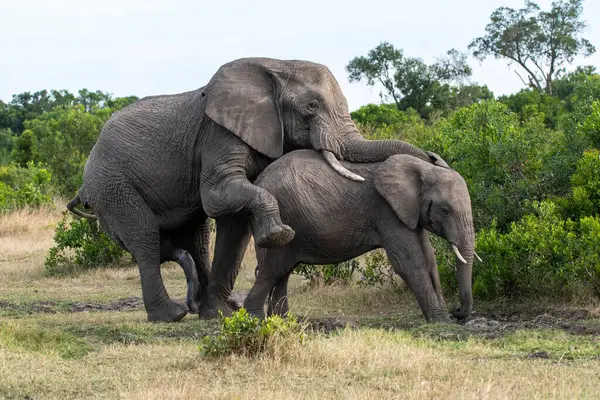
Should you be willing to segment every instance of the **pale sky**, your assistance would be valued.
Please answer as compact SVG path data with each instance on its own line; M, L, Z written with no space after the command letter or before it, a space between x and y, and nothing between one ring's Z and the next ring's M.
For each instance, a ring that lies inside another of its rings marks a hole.
M432 62L452 47L464 52L472 39L483 34L491 13L499 6L522 7L525 0L362 0L253 0L162 0L106 0L93 2L78 0L0 0L0 99L8 103L16 93L46 89L65 89L74 92L82 88L105 91L117 96L135 95L140 96L173 93L195 89L204 85L220 65L237 58L253 56L308 60L328 65L340 83L352 110L370 102L379 103L379 88L368 88L365 83L349 83L345 67L353 57L363 55L382 41L387 41L404 50L405 55ZM488 59L482 63L470 58L474 72L472 80L487 85L497 95L518 91L523 86L514 72L502 61ZM600 50L600 0L587 0L584 4L584 18L589 25L584 35ZM600 53L591 57L577 59L574 65L589 64L600 66ZM539 0L538 4L547 11L551 1Z

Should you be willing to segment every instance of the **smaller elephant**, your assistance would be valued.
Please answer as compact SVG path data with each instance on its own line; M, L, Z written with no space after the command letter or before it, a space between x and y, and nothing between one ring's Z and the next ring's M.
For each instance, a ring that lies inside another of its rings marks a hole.
M256 246L257 261L256 280L243 305L251 313L263 319L265 301L270 297L268 313L284 315L288 310L287 285L290 274L298 263L313 264L325 264L341 262L358 256L376 248L384 248L394 270L407 284L414 294L427 321L432 322L450 321L441 289L434 250L429 240L427 230L443 237L451 243L457 258L457 275L461 296L461 307L452 313L456 318L466 318L472 311L472 287L471 280L474 251L474 233L470 197L465 181L456 171L429 163L408 155L393 155L383 162L365 163L343 163L345 168L365 178L365 182L359 183L341 177L328 167L322 155L313 150L297 150L283 156L268 166L254 183L271 193L277 200L284 223L294 226L296 234L293 240L281 247L267 249Z

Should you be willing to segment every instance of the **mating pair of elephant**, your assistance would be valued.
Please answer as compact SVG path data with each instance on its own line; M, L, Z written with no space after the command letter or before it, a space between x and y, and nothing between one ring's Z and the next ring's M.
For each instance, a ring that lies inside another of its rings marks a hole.
M434 254L425 229L449 239L455 249L462 306L453 315L464 319L472 311L471 274L474 251L474 236L469 195L464 180L433 153L425 152L401 140L364 140L349 115L348 104L329 68L308 61L244 58L223 65L203 88L181 94L147 97L115 113L107 122L85 165L82 187L67 208L80 216L95 217L110 237L133 255L139 265L144 303L149 320L178 321L191 309L206 318L215 317L218 310L229 312L228 300L251 235L257 247L257 280L245 301L245 307L262 317L265 298L271 293L272 311L285 312L287 280L296 263L331 263L351 258L378 247L385 248L394 268L414 292L426 318L431 321L449 319L440 288ZM180 262L188 277L188 308L170 300L160 274L160 263L170 260ZM217 235L212 269L209 265L209 216L217 220ZM75 209L78 204L94 210L94 216Z

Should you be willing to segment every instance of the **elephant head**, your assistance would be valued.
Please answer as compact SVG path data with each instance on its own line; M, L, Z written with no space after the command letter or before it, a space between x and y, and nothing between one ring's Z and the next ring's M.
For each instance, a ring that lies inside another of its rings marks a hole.
M383 161L393 154L409 154L430 162L435 162L434 157L405 142L397 140L373 141L364 139L351 119L347 102L338 83L329 69L323 65L306 61L263 58L243 58L225 64L215 74L203 90L206 100L206 115L238 136L252 148L271 158L279 158L284 152L304 148L312 148L322 152L329 165L343 176L359 181L363 179L344 168L338 160L361 162Z
M444 238L449 241L456 255L456 267L461 299L461 307L453 312L454 317L465 318L471 313L473 304L472 293L472 266L474 253L474 231L470 197L466 183L456 171L446 168L439 167L406 155L397 155L389 157L376 171L374 180L377 191L385 198L400 219L409 229L424 228Z

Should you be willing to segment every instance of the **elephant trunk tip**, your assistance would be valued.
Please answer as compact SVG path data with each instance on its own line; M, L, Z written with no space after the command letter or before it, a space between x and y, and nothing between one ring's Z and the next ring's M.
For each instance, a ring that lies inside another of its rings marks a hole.
M452 313L453 316L458 319L465 319L470 315L472 310L468 310L460 308L455 310Z

